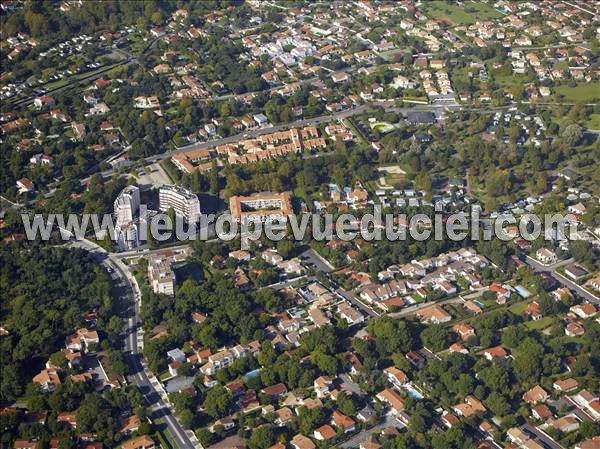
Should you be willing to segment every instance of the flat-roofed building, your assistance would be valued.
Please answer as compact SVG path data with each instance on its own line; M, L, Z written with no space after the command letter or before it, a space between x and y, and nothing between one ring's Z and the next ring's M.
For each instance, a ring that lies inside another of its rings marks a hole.
M140 204L140 196L139 187L131 185L124 188L117 197L114 202L114 214L116 221L116 226L120 227L133 221L138 212Z
M249 196L232 196L229 201L230 205L230 212L234 220L238 222L269 222L275 220L286 221L289 216L293 215L290 192L284 192L282 193L260 193Z
M195 223L199 221L200 217L200 204L197 196L190 191L182 187L173 185L162 185L159 190L159 209L164 212L166 212L171 208L173 208L176 214L184 218L189 223Z
M150 283L155 294L173 295L176 282L175 270L173 269L171 259L159 256L157 257L151 256L148 262L148 274Z

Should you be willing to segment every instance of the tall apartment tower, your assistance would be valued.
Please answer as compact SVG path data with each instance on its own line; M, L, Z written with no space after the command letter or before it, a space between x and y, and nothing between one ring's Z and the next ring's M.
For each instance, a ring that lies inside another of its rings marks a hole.
M114 203L115 231L117 235L117 249L120 251L130 250L140 245L139 234L139 228L140 224L138 215L140 206L140 195L139 188L135 186L127 186L119 194Z
M173 185L162 185L159 190L159 207L160 211L165 212L172 208L173 208L176 214L184 218L189 223L195 223L199 221L200 217L200 204L197 196L190 191L182 187Z
M128 186L123 189L114 202L114 214L116 221L116 226L123 227L134 220L138 213L140 205L140 194L138 186Z

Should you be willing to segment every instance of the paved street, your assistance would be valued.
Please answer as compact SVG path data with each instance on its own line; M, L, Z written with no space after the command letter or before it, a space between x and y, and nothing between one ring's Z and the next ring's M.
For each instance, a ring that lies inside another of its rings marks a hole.
M319 271L324 273L328 273L332 271L333 267L322 257L311 248L300 254L300 257L305 259L307 263L311 264Z
M339 447L346 449L347 448L358 448L360 444L370 439L372 435L379 433L383 429L390 426L393 426L397 428L405 428L404 424L394 417L388 414L384 416L383 421L371 428L363 431L355 435L348 440L340 444L339 443Z
M551 272L554 278L563 285L577 292L581 296L587 300L600 305L600 298L599 298L576 283L572 281L556 271L560 267L574 262L573 258L568 259L549 266L544 265L532 258L527 256L524 261L537 272Z
M123 65L126 67L133 64L137 64L138 58L119 49L118 52L124 55L125 59L119 62L110 65L99 71L95 71L89 75L85 75L79 78L73 77L73 79L63 86L48 90L44 95L54 95L58 93L78 86L82 86L96 80L115 68ZM38 95L31 95L24 98L12 98L7 101L14 106L25 106L31 104ZM159 40L155 37L144 50L143 53L153 48ZM42 88L45 86L40 86L38 87Z
M363 105L350 109L334 113L273 126L268 126L250 130L227 137L192 144L180 147L173 151L163 153L146 158L141 161L142 165L151 164L166 159L183 152L214 147L216 146L234 143L244 139L248 139L257 137L261 135L275 132L297 127L316 125L344 119L364 112L369 108L375 106L380 106L391 112L403 113L404 114L410 111L431 111L440 114L450 106L446 105L424 105L413 107L395 107L395 102L382 100ZM104 178L110 177L115 172L119 170L110 169L100 172ZM80 180L83 185L88 182L89 176ZM323 152L313 156L310 157L318 157L323 156Z
M332 285L334 289L334 293L339 297L348 301L360 310L367 315L367 318L371 318L380 316L380 314L373 309L362 301L355 297L350 293L346 291L332 281Z
M147 403L148 408L153 411L152 416L163 420L170 435L180 449L189 449L202 448L199 443L194 444L191 440L189 435L182 427L164 401L164 395L158 382L152 382L143 367L142 357L139 347L143 339L139 333L140 321L139 317L140 299L136 283L131 274L120 260L93 243L86 240L71 242L72 246L79 247L89 251L97 262L110 269L120 278L117 285L123 289L124 298L126 299L124 319L125 323L123 339L123 350L129 373L129 380L134 382L142 393Z
M431 301L423 303L419 303L405 308L398 312L388 314L389 317L394 318L401 318L412 315L416 313L420 310L435 304L440 305L461 303L462 299L459 297L455 297L440 301Z
M534 426L529 424L526 424L521 427L521 429L531 436L535 436L535 438L538 442L542 442L544 446L548 449L565 449L544 432Z

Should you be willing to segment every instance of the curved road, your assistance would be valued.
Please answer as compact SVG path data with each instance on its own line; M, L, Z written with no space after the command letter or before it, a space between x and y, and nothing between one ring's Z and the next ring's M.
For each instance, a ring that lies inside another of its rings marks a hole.
M135 280L121 261L97 245L87 240L73 241L70 245L87 250L97 262L101 264L119 280L113 280L122 290L123 294L120 298L126 306L123 315L124 322L123 347L124 357L129 373L128 380L134 382L142 393L153 418L162 420L166 426L171 438L179 449L197 449L202 447L191 431L186 431L174 416L166 400L166 395L159 383L145 368L143 359L138 342L143 341L140 328L141 321L139 317L141 297Z

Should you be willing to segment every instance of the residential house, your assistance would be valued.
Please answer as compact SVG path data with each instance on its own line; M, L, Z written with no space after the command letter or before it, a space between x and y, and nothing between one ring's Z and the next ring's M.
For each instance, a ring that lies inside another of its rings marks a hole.
M563 417L555 419L550 419L547 424L557 430L565 434L575 431L579 428L580 421L573 415L568 415Z
M468 300L464 302L464 307L471 312L477 315L482 313L483 311L481 307L473 301L472 300Z
M371 406L367 405L365 407L358 412L356 416L359 421L364 422L368 422L377 418L377 414Z
M139 415L131 415L123 420L122 424L118 432L121 434L128 435L132 433L137 431L141 424L141 421Z
M20 439L16 439L13 443L13 449L39 449L41 446L40 442L38 441Z
M338 306L338 310L340 317L344 319L347 323L351 325L358 324L364 322L364 315L360 312L352 307L351 305L346 302L344 302Z
M600 435L594 437L590 439L587 439L578 443L574 446L574 449L600 449Z
M556 262L557 258L557 257L554 251L550 249L543 247L536 251L536 258L542 263L546 265L548 265Z
M352 432L356 429L355 422L352 418L350 418L337 410L333 412L332 417L331 424L336 426L338 429L342 429L345 433Z
M532 301L534 302L529 303L525 312L525 314L529 316L532 320L538 320L542 318L542 314L541 312L539 303L536 301Z
M383 370L386 375L388 379L395 387L400 388L405 385L409 382L407 375L401 370L393 366L387 368Z
M313 434L314 438L320 441L328 441L336 437L336 432L331 426L326 424L314 430Z
M488 290L496 294L496 302L499 304L504 304L509 299L511 294L510 290L497 282L493 282L488 288Z
M91 344L98 344L100 340L97 331L93 330L89 330L86 328L79 329L73 334L67 337L65 343L66 348L76 351L80 351L87 350Z
M410 363L417 368L420 369L425 365L425 358L419 353L415 351L409 351L405 356Z
M277 383L277 384L270 386L264 388L260 390L261 393L265 395L270 397L270 398L278 400L281 397L287 393L287 387L282 383Z
M77 416L76 412L62 412L58 414L56 418L56 422L65 426L71 429L76 429L77 427Z
M38 109L47 108L55 106L55 101L53 97L46 95L42 95L44 96L36 97L33 102L34 106Z
M465 398L465 402L457 405L453 407L453 410L459 415L467 418L477 413L485 413L487 410L483 404L477 398L472 395L470 395Z
M332 385L333 381L332 377L326 376L319 376L313 383L313 387L318 398L322 398L328 395Z
M484 351L484 355L487 360L492 361L496 358L505 358L508 356L508 352L501 346L499 346L495 347L489 348Z
M61 383L60 377L55 369L43 369L40 373L33 377L32 381L40 385L40 389L44 392L53 392L57 386Z
M315 449L316 445L307 437L303 435L299 434L298 434L294 436L290 442L290 445L295 449Z
M572 265L568 265L565 269L565 275L574 280L578 280L582 278L588 274L588 272L582 267L576 264L570 264Z
M548 406L544 404L540 404L533 407L532 408L532 415L535 419L543 421L553 417L553 413L552 412Z
M440 306L436 304L425 308L420 310L416 313L417 317L423 322L438 324L447 322L451 320L453 317Z
M541 402L546 402L550 396L540 385L536 385L522 395L522 399L526 402L534 405Z
M574 321L573 322L569 322L565 327L564 331L565 335L571 337L575 337L580 336L585 334L585 328L581 323Z
M449 347L449 351L453 353L457 353L468 354L469 352L467 348L465 348L462 344L458 343L454 343Z
M553 388L558 391L564 393L571 392L577 389L579 384L577 380L572 378L566 378L568 379L558 380L553 383Z
M595 305L590 303L585 303L583 304L577 305L570 307L570 311L578 316L583 319L586 319L594 316L598 312Z
M335 72L331 75L331 79L332 79L334 83L346 82L350 79L350 75L348 73L344 72Z
M23 194L24 193L29 193L34 191L34 185L32 181L30 179L23 177L16 181L16 185L19 190L19 193Z
M404 402L402 398L398 393L393 390L389 389L385 389L377 394L376 397L378 400L390 406L392 413L396 415L400 414L404 409Z
M471 337L475 336L475 329L470 325L466 323L457 323L452 327L453 331L459 335L462 340L465 340Z
M156 447L156 443L154 442L153 438L147 435L143 435L129 440L121 444L122 449L153 449Z

